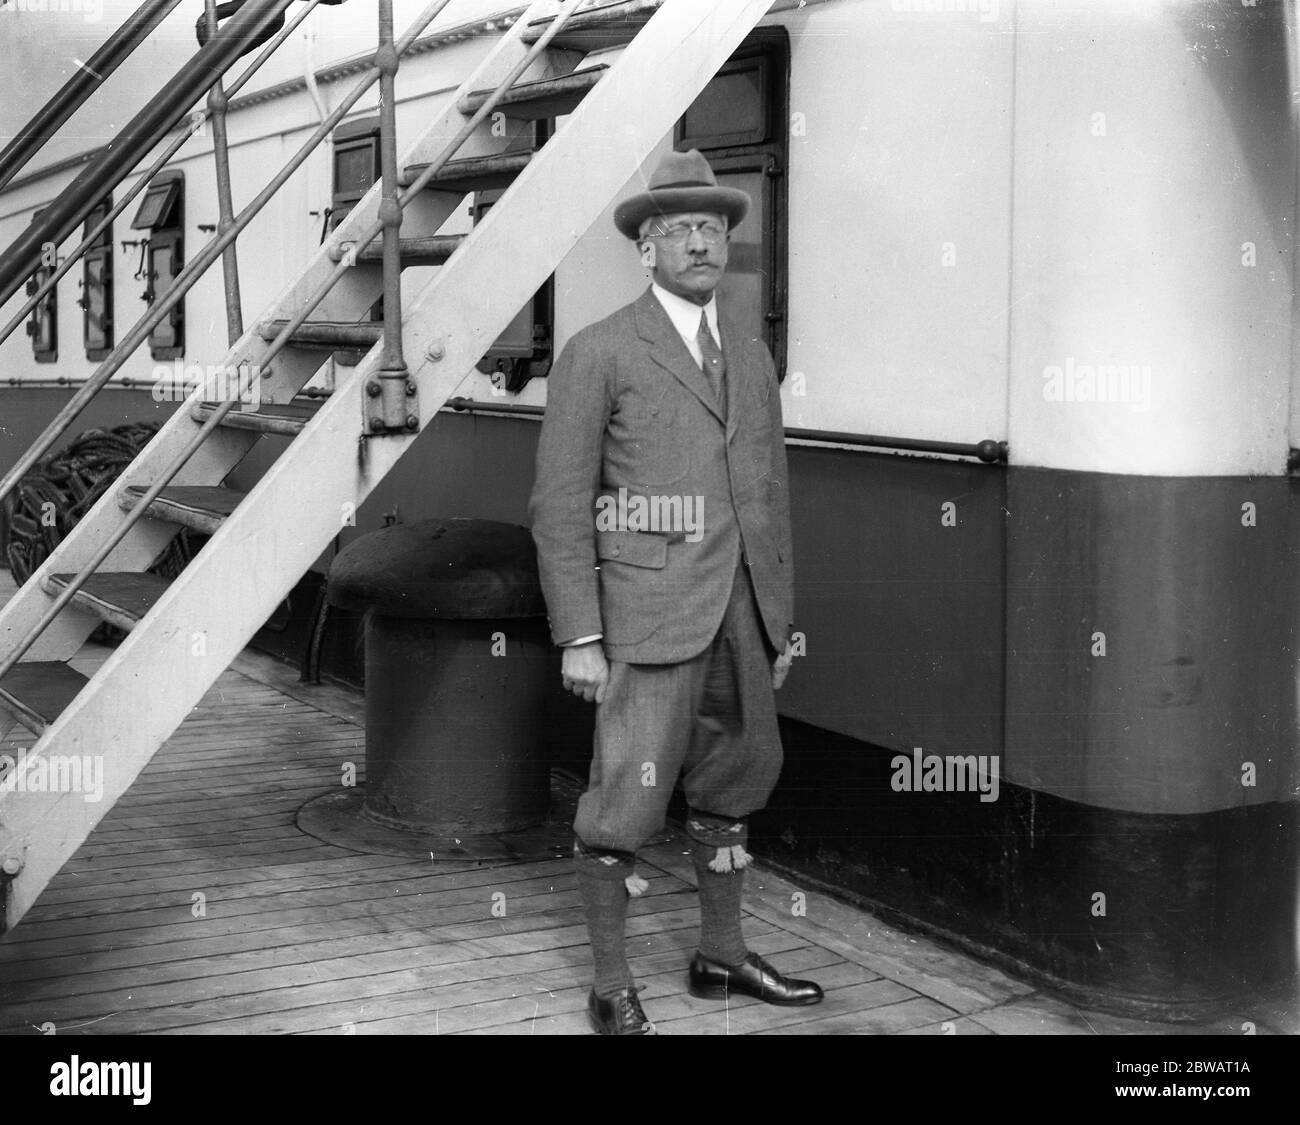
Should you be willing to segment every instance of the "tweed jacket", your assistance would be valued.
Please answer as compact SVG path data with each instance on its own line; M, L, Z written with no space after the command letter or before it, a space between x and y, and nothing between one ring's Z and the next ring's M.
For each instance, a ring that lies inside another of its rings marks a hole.
M704 651L720 626L740 556L748 563L767 640L777 652L784 650L792 629L793 597L788 481L781 407L774 365L764 344L741 330L719 304L719 326L725 363L728 407L724 421L710 383L649 287L640 298L573 336L552 369L530 509L542 583L555 643L601 633L607 658L632 663L676 663Z

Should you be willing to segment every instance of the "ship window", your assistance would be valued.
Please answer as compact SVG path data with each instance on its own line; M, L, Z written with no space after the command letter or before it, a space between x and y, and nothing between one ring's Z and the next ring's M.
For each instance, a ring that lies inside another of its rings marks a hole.
M329 229L335 229L370 188L380 178L379 117L373 116L340 126L333 132L333 188L330 212Z
M720 184L745 190L751 197L751 211L731 235L727 273L719 287L720 298L769 346L782 379L785 371L786 317L786 212L785 173L788 161L788 38L783 28L761 28L749 37L695 100L678 123L674 146L680 150L698 148L708 159Z
M148 230L158 226L172 225L168 222L179 198L181 183L179 179L170 178L164 182L155 183L148 188L130 227L134 230Z
M704 144L714 147L724 144L749 144L762 142L767 136L765 82L767 69L762 57L729 63L709 84L687 111L682 122L682 147L691 148Z
M144 278L147 284L141 298L150 305L165 295L184 267L184 179L180 170L160 172L149 188L132 224L132 229L149 230L144 249ZM184 355L185 335L185 301L182 297L149 335L151 357L159 360L180 358Z
M113 265L112 226L110 222L83 255L82 295L79 302L83 310L84 342L87 359L98 361L106 358L113 348L114 339L113 318ZM83 240L111 209L111 197L100 202L87 218L83 232Z
M34 358L37 362L52 363L57 361L57 284L33 308L26 326L26 330L31 339ZM32 297L57 268L57 253L46 253L43 249L41 265L27 282L26 291L28 297ZM44 213L44 209L34 212L33 223L39 220Z
M378 116L371 116L339 126L333 133L333 188L326 227L331 231L337 228L366 193L381 178L380 135L380 120ZM372 322L383 320L383 300L381 296L371 307L368 315ZM362 352L336 352L337 357L351 365L359 362Z

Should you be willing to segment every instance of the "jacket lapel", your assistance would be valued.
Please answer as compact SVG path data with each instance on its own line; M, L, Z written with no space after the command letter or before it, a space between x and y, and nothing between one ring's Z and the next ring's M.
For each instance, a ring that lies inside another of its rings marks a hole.
M638 335L649 344L649 357L675 377L721 422L725 423L709 381L693 357L651 289L647 289L634 305ZM730 364L726 351L727 332L723 330L724 359Z

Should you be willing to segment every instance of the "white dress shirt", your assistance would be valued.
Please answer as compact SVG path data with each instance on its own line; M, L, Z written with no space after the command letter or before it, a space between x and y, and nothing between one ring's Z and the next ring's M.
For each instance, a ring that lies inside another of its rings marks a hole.
M656 283L652 283L651 289L690 351L697 365L703 369L703 357L697 341L701 309L705 314L710 330L716 343L721 347L716 296L712 294L707 304L703 306L664 289Z

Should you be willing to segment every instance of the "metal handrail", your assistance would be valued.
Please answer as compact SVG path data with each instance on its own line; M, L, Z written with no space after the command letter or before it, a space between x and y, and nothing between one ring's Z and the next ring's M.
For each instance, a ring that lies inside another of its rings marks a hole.
M27 227L0 255L0 305L6 303L40 265L44 245L63 241L88 216L107 191L115 187L187 115L191 107L203 97L216 76L224 74L266 28L280 20L284 9L295 0L248 0L243 8L171 78L63 192L46 208L41 219Z
M237 393L220 404L133 506L90 559L63 588L48 609L0 664L0 679L10 671L74 597L95 570L147 513L149 507L235 405L243 391L241 372ZM130 336L137 336L144 321L159 321L180 298L182 281L186 290L249 221L368 88L381 76L381 68L376 64L323 122L285 167L239 215L230 231L213 239L199 255L207 261L187 279L185 269L151 313L137 323ZM396 197L397 206L405 208L470 136L585 0L565 0L550 28L509 71L478 110L407 190ZM345 261L338 262L326 280L278 336L260 362L269 364L287 344L290 336L351 266ZM433 0L393 47L398 58L450 0ZM383 231L383 222L374 222L356 242L362 249ZM126 352L132 351L147 336L148 328ZM112 363L125 340L103 364ZM249 375L256 379L259 373L254 369Z
M141 343L198 277L190 271L191 262L176 279L176 283L132 329L133 335L144 324L144 331L128 348L125 341L113 350L63 407L32 444L0 480L0 504L9 495L23 477L37 464ZM83 252L191 135L191 128L176 137L151 168L108 213L78 248L77 257ZM242 87L320 0L308 0L306 8L277 35L242 73L230 89L232 93ZM42 292L38 290L23 311L7 325L0 335L1 342L41 298ZM70 259L46 282L50 287L73 265ZM188 278L184 289L171 296L182 278ZM218 234L218 239L227 238L228 232ZM196 121L207 119L202 115L196 114Z
M0 343L4 342L31 312L96 242L101 235L209 117L212 111L209 107L193 114L190 121L163 150L148 170L141 174L133 185L92 229L74 251L63 259L0 331ZM303 0L304 7L263 49L226 91L227 101L243 87L278 48L323 0ZM7 491L0 487L0 501Z
M864 434L786 427L785 434L788 439L823 442L833 444L858 446L924 453L971 457L988 464L1005 463L1008 457L1008 442L989 439L974 443Z
M0 153L0 189L8 184L72 115L178 4L181 0L145 0L84 64L80 64L66 83L27 123Z

